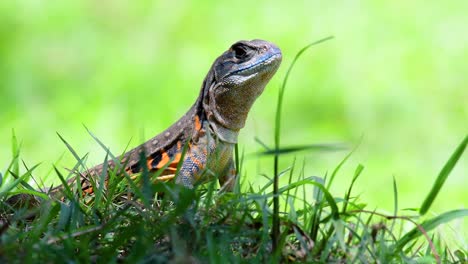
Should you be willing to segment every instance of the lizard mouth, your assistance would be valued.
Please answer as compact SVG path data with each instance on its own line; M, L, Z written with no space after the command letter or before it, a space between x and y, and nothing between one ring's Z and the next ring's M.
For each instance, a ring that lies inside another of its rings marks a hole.
M272 71L272 69L276 70L279 66L282 59L282 55L280 49L275 47L272 50L256 60L255 62L246 64L230 74L231 75L240 75L244 76L249 75L256 73L262 73L266 71Z

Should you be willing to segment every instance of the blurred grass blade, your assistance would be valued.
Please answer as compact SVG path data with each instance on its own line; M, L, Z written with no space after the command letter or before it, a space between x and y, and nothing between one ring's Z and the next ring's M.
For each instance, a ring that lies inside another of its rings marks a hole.
M316 186L314 186L313 191L313 196L315 201L317 202L321 202L323 199L323 194L320 188ZM325 181L325 178L313 176L311 178L316 182L320 183L320 184L324 185Z
M265 175L261 175L268 179L268 182L263 186L259 189L258 193L262 193L269 187L274 183L274 179L271 179ZM279 173L278 176L278 178L280 178L286 173L291 170L291 167L289 167Z
M291 167L291 169L289 173L288 181L288 185L292 183L292 181L295 165L296 161L296 157L294 157ZM288 208L288 204L290 204L290 191L288 190L286 194L286 201L284 209L284 212L286 212ZM293 207L290 208L293 209ZM297 188L296 189L297 191Z
M271 148L267 146L267 144L262 141L257 137L254 137L254 141L255 141L261 145L265 150L270 151L271 149Z
M276 149L267 149L267 150L256 153L254 154L259 156L280 155L289 154L297 152L310 150L315 151L337 151L346 149L347 148L343 145L337 144L313 144L309 145L305 145L299 146L287 147Z
M19 175L19 156L20 148L18 144L17 138L15 132L14 128L12 131L12 156L15 157L14 162L12 168L12 170L15 175Z
M395 177L393 177L393 185L394 201L394 216L397 216L398 210L398 192L397 185Z
M463 153L468 143L468 134L457 148L450 158L446 163L439 174L431 190L426 198L423 203L420 209L420 215L424 215L428 210L432 204L443 185L451 171L452 171L454 167Z
M62 187L63 193L69 200L74 200L73 193L71 189L70 190L69 181L68 183L58 169L54 166L54 169L57 175L62 183L63 189ZM76 180L79 181L79 179ZM79 190L78 190L76 191L81 191Z
M102 149L106 151L106 153L112 158L110 159L116 162L116 167L118 167L120 163L116 161L118 161L118 160L110 151L110 149L101 141L85 126L84 126L90 136L100 145Z
M362 141L362 136L358 143L345 157L336 167L332 173L330 178L326 186L327 189L330 189L332 183L336 175L341 168L344 164L355 151L358 148Z
M5 186L4 187L2 186L0 193L0 198L4 196L6 196L10 194L8 193L12 190L31 175L32 171L38 167L40 165L38 164L34 166L24 174L19 177L15 177L16 179ZM11 171L12 175L15 175L12 173Z
M13 196L19 194L27 194L39 197L43 199L47 200L50 198L45 193L33 190L26 189L22 189L17 191L11 192L8 194Z
M338 241L338 243L343 251L346 251L346 247L344 235L345 235L344 224L341 220L337 219L338 220L333 220L332 223L335 230L335 234Z
M85 171L86 169L85 165L83 161L78 155L76 152L68 142L57 132L57 134L61 140L66 146L70 152L71 152L74 157L78 162L79 164L77 165L81 166Z
M348 205L348 203L350 203L351 192L355 182L362 172L364 168L365 167L361 164L359 164L356 169L352 180L347 192L345 195L345 199L343 203L342 213L345 213Z
M105 185L106 177L106 173L104 173L108 171L108 156L107 153L104 159L103 166L102 170L100 174L95 176L97 179L97 186L95 186L95 182L91 180L92 187L95 191L95 205L99 205L101 201L101 198L104 194Z
M400 239L399 239L395 245L396 252L401 251L406 244L414 239L418 237L422 234L422 230L419 229L422 228L426 233L430 231L440 225L448 222L453 220L457 218L466 217L468 216L468 209L458 209L460 210L455 210L444 213L422 223L421 225L414 228L406 234Z
M26 177L21 183L24 187L31 190L35 190L32 186L28 184L28 182L31 178L38 187L39 185L37 181L36 180L34 176L33 178L32 172L27 179ZM30 170L26 163L23 160L23 165L26 170L28 171ZM36 164L38 165L42 164L40 163Z
M395 218L396 217L398 213L398 192L396 180L394 176L393 177L393 194L394 210L393 214ZM390 228L393 232L396 221L393 221L391 226Z
M3 175L2 184L1 186L0 184L0 187L1 189L3 184L8 182L9 175L11 174L12 169L15 163L16 165L18 158L19 157L14 157L11 161L6 170L5 169L5 174Z

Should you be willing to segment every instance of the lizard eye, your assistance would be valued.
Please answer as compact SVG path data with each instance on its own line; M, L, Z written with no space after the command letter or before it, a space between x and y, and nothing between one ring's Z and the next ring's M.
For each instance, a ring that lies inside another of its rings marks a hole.
M233 45L231 49L233 50L234 54L234 56L238 59L242 59L246 57L247 56L247 52L244 46L240 44L234 45Z

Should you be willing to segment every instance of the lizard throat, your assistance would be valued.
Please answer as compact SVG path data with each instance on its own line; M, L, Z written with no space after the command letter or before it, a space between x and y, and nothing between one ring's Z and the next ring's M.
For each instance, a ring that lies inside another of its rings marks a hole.
M217 122L213 120L209 120L211 121L208 121L210 126L215 134L218 138L220 140L226 143L235 144L237 144L239 131L234 131L230 129L226 128Z

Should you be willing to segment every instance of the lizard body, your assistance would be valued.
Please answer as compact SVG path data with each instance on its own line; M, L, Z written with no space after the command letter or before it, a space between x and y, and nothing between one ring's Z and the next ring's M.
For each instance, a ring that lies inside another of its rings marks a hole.
M124 171L130 175L134 175L142 171L144 165L151 172L165 169L157 179L162 180L172 180L175 176L178 164L182 163L175 182L191 189L196 181L205 181L217 176L222 187L229 191L234 187L236 174L233 159L233 150L236 143L239 130L243 128L249 111L256 98L261 94L264 88L279 67L282 57L280 49L272 43L262 40L238 41L216 59L203 82L199 96L188 112L166 130L118 158ZM91 179L107 173L116 167L113 160L105 164L101 164L81 173L81 187L84 194L93 194ZM59 186L50 190L48 194L54 197L64 188ZM187 150L182 160L182 151L187 144ZM143 151L146 164L140 162Z

